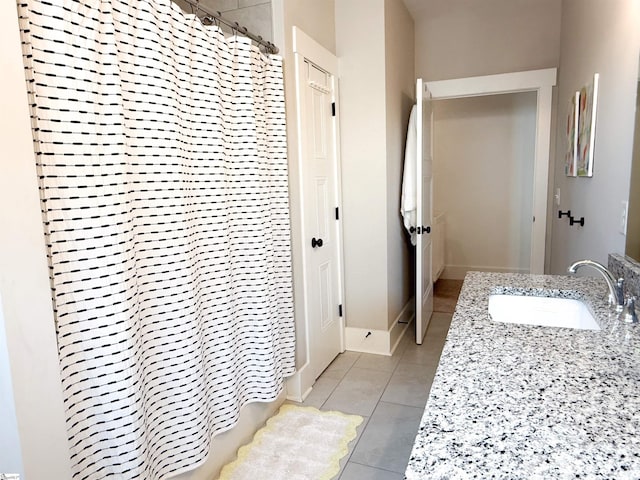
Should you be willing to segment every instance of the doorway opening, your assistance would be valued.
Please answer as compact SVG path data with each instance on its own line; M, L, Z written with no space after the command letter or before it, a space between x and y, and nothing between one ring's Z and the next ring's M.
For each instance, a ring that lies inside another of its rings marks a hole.
M548 69L437 81L425 82L425 89L431 92L433 100L439 100L496 95L525 92L534 92L536 96L536 112L534 154L532 177L533 181L533 191L530 221L531 225L529 267L529 273L544 274L545 264L548 188L548 180L550 157L551 112L552 88L556 82L557 72L555 68Z
M533 201L536 116L536 92L522 92L511 94L484 96L434 101L434 217L440 218L443 252L434 252L434 265L438 257L442 266L439 278L462 280L468 271L488 271L529 273L530 267Z

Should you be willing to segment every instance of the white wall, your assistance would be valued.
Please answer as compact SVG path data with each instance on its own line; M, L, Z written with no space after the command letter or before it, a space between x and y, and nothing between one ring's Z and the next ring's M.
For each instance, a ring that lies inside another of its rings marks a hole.
M387 260L388 326L390 327L414 293L412 287L413 270L411 264L413 248L405 231L400 212L400 203L405 141L410 110L415 101L414 44L414 23L402 0L385 0L385 46L386 68L385 80L386 106L386 154L387 170L386 174L387 190Z
M385 99L385 37L384 0L340 0L335 3L336 27L336 52L340 62L340 92L342 177L346 306L347 326L383 330L388 329L387 256L387 185Z
M416 16L415 30L416 74L427 80L438 80L545 68L557 66L560 36L560 16L561 0L425 0Z
M531 222L533 191L532 177L535 145L536 111L536 93L523 93L438 101L434 102L434 211L446 212L445 269L441 278L463 278L467 270L504 271L529 271Z
M624 253L625 238L619 231L620 203L628 198L631 163L638 62L638 53L640 49L640 3L636 0L562 0L562 42L559 75L558 111L563 114L571 94L592 79L594 73L600 73L600 84L597 115L593 178L565 178L563 161L567 143L564 133L564 122L558 122L555 176L555 186L561 189L561 210L570 209L575 217L585 217L585 228L571 227L565 218L559 220L554 215L551 267L552 273L563 273L572 261L583 258L589 258L607 264L607 253Z
M13 398L3 398L3 402L13 403L20 445L12 445L13 455L3 461L14 462L5 467L10 470L21 463L16 453L21 451L24 476L27 480L71 478L55 333L36 173L15 2L0 2L0 40L2 47L0 58L2 94L0 98L0 144L2 148L2 160L0 164L0 295L2 302L0 316L6 335L6 343L0 341L0 345L8 354L12 385L7 385L7 378L3 378L2 393ZM3 436L12 432L3 422L0 427L2 441L15 442L15 436L7 438ZM0 472L7 472L4 465L0 464Z

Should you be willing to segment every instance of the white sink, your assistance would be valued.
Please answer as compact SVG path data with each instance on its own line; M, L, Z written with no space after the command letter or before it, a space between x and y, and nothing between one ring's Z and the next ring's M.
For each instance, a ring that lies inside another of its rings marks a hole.
M600 330L600 327L585 304L579 300L563 298L495 294L489 296L489 313L492 320L496 322L512 323L552 327L593 330Z

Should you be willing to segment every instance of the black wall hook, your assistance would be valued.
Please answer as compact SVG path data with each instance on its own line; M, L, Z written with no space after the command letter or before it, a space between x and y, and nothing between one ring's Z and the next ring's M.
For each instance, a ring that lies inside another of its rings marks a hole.
M577 221L574 217L570 216L569 219L570 225L573 226L574 224L578 224L582 227L584 227L584 223L585 223L584 217L582 217L578 220Z
M568 216L566 217L571 218L571 210L567 210L566 212L563 212L559 210L558 213L558 218L560 219L564 216Z

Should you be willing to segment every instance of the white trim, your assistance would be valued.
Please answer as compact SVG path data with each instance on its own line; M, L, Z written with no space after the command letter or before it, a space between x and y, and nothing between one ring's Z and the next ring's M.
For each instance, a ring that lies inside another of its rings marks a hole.
M429 89L433 100L438 100L510 93L537 90L543 87L551 87L556 85L557 68L546 69L482 76L436 81L425 82L425 88Z
M424 88L430 91L434 100L535 91L537 96L536 135L535 143L533 208L531 238L530 273L540 274L544 273L546 246L548 187L548 178L550 159L550 144L552 101L552 87L556 85L557 68L546 69L448 80L426 82ZM445 270L443 277L447 279Z
M389 331L350 327L346 326L345 330L346 346L348 351L352 351L366 353L390 356L390 338Z
M309 394L316 379L312 378L311 369L306 367L310 366L308 361L305 365L300 368L291 376L286 379L286 398L291 401L302 402Z
M390 353L393 354L406 332L412 332L412 330L408 327L415 318L415 297L412 297L405 305L394 321L394 322L389 332L389 337Z
M307 81L308 85L312 88L321 92L327 94L331 93L331 89L327 88L324 86L319 84L319 83L312 81Z
M295 82L295 114L296 131L299 137L303 135L302 120L304 113L304 104L298 100L303 97L299 89L302 83L304 61L308 61L331 75L333 92L332 101L337 103L338 93L338 60L333 54L294 25L292 29L292 47L296 77ZM309 328L306 323L308 318L308 303L307 266L303 259L301 263L301 274L298 281L302 283L303 299L295 307L297 328L305 329L304 339L299 342L297 349L304 348L303 355L295 355L302 358L303 365L298 367L297 372L286 380L287 399L301 402L311 391L316 379L310 363L311 348L309 334ZM334 146L334 156L336 164L336 183L335 201L341 213L340 218L337 222L337 255L338 281L337 292L338 300L343 306L343 312L347 310L344 301L344 266L343 253L341 183L340 174L341 168L339 147L340 143L339 132L339 107L336 103L336 115L333 120ZM290 189L296 192L296 198L291 197L298 207L300 219L298 227L292 226L304 239L305 207L301 192L303 181L303 173L300 163L303 156L303 142L299 139L297 143L297 160L295 165L290 166L290 181L297 184ZM344 315L340 320L340 352L345 350ZM303 257L305 245L300 245L300 253ZM312 88L319 88L314 82L308 82ZM327 88L322 86L323 91Z
M293 38L292 42L293 46L293 52L301 55L311 61L319 67L335 76L338 76L338 61L337 57L297 27L293 25Z
M539 88L537 98L537 111L534 166L533 213L536 221L532 223L530 273L539 274L544 273L546 242L548 198L548 181L550 158L550 145L552 102L552 86Z
M412 297L405 305L388 331L363 328L349 327L345 327L346 349L351 351L389 356L392 355L402 338L404 334L408 331L408 327L415 315L414 307L416 303Z

